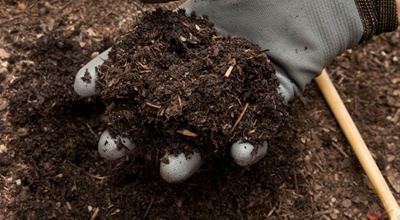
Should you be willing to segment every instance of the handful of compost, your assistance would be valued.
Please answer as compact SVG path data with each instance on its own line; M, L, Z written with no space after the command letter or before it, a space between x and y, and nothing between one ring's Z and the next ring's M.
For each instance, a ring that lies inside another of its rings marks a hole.
M78 94L83 96L100 95L108 107L102 117L108 128L101 137L99 143L99 152L102 157L111 160L120 158L135 147L159 146L160 152L167 152L161 162L161 176L172 183L186 178L200 166L202 160L220 159L229 155L227 146L232 146L231 152L238 165L246 166L256 162L264 156L267 150L267 141L274 137L280 127L285 124L288 116L285 100L278 93L278 82L273 68L265 53L256 45L243 38L220 35L205 17L197 18L194 14L188 18L183 10L176 12L158 10L146 16L133 27L133 31L124 35L118 43L95 59L93 67L85 67L78 73L75 88ZM186 172L178 178L171 177ZM177 166L183 163L188 165ZM121 143L119 148L117 142Z
M104 137L99 143L100 156L110 159L116 159L135 146L144 147L151 144L160 148L159 152L165 153L161 160L160 174L167 182L180 182L190 177L205 160L225 158L230 153L237 164L247 166L254 163L265 155L268 141L287 120L286 102L302 92L307 84L315 77L338 55L379 33L396 30L398 24L395 1L313 0L291 1L255 0L228 0L190 0L181 6L188 13L195 11L198 15L206 14L215 25L215 31L205 17L185 17L183 10L176 13L158 11L151 15L147 15L116 45L103 53L83 67L77 74L74 87L76 92L82 96L100 95L108 107L102 118L108 126L108 133L103 133ZM224 36L218 33L246 38ZM233 144L230 150L225 147Z

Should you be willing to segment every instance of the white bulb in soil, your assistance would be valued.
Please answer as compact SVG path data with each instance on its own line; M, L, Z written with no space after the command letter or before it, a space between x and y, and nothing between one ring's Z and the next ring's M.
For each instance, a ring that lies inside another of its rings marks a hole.
M234 161L240 166L246 166L251 165L257 162L265 156L267 152L268 146L267 142L264 142L262 146L259 146L256 150L256 152L252 152L255 150L255 147L251 144L247 142L237 141L239 142L234 143L231 148L231 157L232 155Z
M123 137L118 136L115 138L111 136L108 130L107 130L102 133L102 134L99 140L98 145L98 151L101 157L106 159L109 160L115 160L125 156L128 151L129 150L133 150L135 147L135 145L129 138ZM121 144L122 145L118 146L117 142L120 142Z
M105 51L93 59L80 69L76 75L74 85L74 89L77 94L83 97L87 97L96 95L100 93L100 89L96 87L96 82L98 78L98 73L97 75L96 68L99 66L104 63L104 61L108 59L108 54L111 50L113 48L110 48Z
M201 156L199 152L194 152L190 158L186 158L184 153L179 154L178 156L172 155L168 155L160 164L160 173L162 178L166 181L172 183L181 182L185 180L191 176L201 166L202 162Z

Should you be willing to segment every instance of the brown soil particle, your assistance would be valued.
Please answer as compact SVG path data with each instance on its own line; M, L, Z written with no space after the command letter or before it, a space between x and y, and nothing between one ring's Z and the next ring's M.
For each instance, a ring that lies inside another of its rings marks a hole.
M288 118L287 107L277 91L278 82L275 77L272 65L260 47L243 38L224 36L216 32L206 17L197 18L194 14L187 18L183 10L177 12L159 10L146 15L114 46L109 55L109 59L98 70L102 92L101 97L107 105L116 106L104 114L103 119L112 133L130 137L140 146L160 146L160 151L178 152L196 146L204 157L227 155L226 151L232 143L241 139L256 144L271 140L281 126L285 124Z

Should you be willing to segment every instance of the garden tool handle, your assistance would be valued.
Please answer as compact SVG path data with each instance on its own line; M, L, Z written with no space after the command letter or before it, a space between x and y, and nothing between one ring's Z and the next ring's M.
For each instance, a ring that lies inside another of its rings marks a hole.
M386 182L377 166L357 128L354 123L346 108L334 86L325 69L324 69L319 77L314 78L320 89L340 126L352 148L371 182L383 205L385 210L387 213L390 220L400 220L400 209L398 204L390 190Z

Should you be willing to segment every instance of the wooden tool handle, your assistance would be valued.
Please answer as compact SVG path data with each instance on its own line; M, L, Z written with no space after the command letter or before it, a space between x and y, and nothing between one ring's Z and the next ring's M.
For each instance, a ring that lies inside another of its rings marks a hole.
M321 75L315 79L320 89L343 131L348 141L352 147L365 172L370 180L384 207L386 212L387 212L390 220L400 220L400 209L398 204L390 190L382 175L370 153L358 130L353 121L339 95L336 90L325 69L324 68Z

